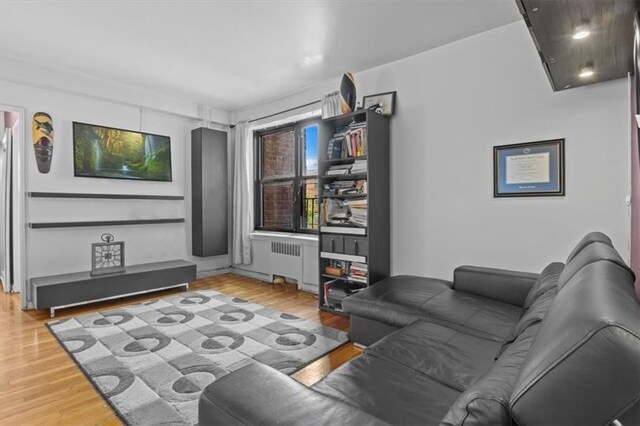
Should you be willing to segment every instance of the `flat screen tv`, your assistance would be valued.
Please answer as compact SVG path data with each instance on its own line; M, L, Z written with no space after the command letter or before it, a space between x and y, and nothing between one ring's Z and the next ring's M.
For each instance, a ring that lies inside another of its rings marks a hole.
M160 181L172 182L170 137L77 122L73 122L74 164L74 175L78 177L86 177L120 179Z

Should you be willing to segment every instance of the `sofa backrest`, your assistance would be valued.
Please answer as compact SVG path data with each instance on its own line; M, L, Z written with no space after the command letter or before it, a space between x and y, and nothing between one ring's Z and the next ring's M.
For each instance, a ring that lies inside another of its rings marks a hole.
M635 278L633 271L627 266L619 254L612 245L597 241L595 241L586 246L569 261L566 264L558 279L558 291L561 291L564 286L582 269L588 265L595 262L609 262L615 264L624 269L632 276L631 286Z
M633 273L610 252L599 246L612 247L600 242L592 242L569 262L561 276L571 268L548 311L542 322L520 371L510 399L511 415L518 425L540 424L562 424L601 425L608 424L621 416L640 399L640 305L633 289ZM605 255L597 260L595 255Z
M594 231L587 234L581 239L571 252L567 258L566 263L568 263L581 251L586 247L592 243L596 242L600 242L608 245L613 247L611 239L606 235L598 231Z
M538 278L531 288L527 295L523 305L524 310L528 310L533 303L542 295L552 288L556 289L560 274L561 274L564 268L564 264L557 262L553 262L543 269Z

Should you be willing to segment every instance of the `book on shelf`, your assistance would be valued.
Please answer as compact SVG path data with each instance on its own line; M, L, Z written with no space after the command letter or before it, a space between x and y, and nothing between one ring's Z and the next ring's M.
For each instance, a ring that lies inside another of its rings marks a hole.
M359 160L355 160L350 170L351 175L352 174L365 173L367 172L367 160L365 159L361 159Z
M360 123L352 123L348 126L337 128L329 141L327 148L327 159L341 159L359 157L367 154L367 145L366 122Z
M367 264L362 263L358 262L350 262L346 271L347 278L351 280L362 283L368 283L368 271Z
M361 160L356 160L351 164L345 164L333 165L328 168L325 174L327 176L366 173L367 169L367 159Z
M338 175L342 175L349 174L350 170L353 166L350 164L340 164L338 165L334 165L330 166L326 173L327 176Z
M329 306L328 300L328 296L329 290L332 284L339 282L339 280L335 279L333 280L327 281L323 283L323 301L326 306Z
M333 117L341 114L340 106L339 102L340 96L340 91L333 91L333 92L323 95L321 104L322 104L322 119Z

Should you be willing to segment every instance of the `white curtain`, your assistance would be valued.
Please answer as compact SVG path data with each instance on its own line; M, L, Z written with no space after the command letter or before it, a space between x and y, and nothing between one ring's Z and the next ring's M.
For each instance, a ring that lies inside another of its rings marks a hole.
M237 124L235 130L234 182L233 187L233 236L232 240L233 254L232 258L233 264L251 264L251 245L250 234L253 230L254 225L253 210L253 130L245 120Z

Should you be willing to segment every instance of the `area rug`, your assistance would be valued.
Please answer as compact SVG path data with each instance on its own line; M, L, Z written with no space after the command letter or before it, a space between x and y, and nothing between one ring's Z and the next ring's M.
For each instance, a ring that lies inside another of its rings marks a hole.
M342 331L327 327L241 299L210 290L186 293L106 311L50 322L48 327L96 388L124 422L130 425L196 425L198 399L204 387L221 377L248 364L260 362L289 375L346 342L348 337Z

